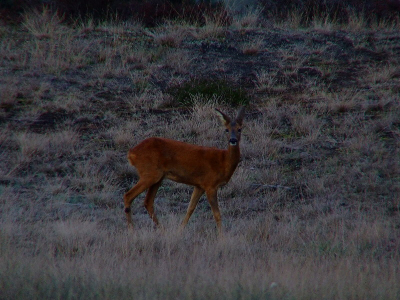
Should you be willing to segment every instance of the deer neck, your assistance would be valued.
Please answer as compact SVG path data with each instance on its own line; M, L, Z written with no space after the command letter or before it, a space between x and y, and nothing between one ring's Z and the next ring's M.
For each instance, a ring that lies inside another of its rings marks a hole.
M230 145L228 146L227 155L227 170L230 178L234 172L239 162L240 158L240 153L239 142L238 144L234 146Z

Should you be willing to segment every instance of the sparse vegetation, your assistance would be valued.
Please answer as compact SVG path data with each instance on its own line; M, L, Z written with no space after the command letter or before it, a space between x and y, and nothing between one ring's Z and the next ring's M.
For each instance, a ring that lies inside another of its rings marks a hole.
M310 10L284 10L284 0L274 16L282 19L268 18L267 4L258 10L239 16L222 9L193 20L177 18L162 22L165 16L154 23L114 19L102 22L94 15L71 22L71 16L53 12L52 8L27 12L10 25L0 24L0 299L259 299L400 299L400 28L395 10L370 18L364 10L351 10L352 19L335 17L318 6L318 18L310 18ZM191 188L165 180L157 195L155 206L163 230L155 230L139 198L132 205L135 233L127 233L121 196L137 181L137 175L126 159L127 150L149 136L160 136L207 146L226 147L214 108L228 110L241 103L247 104L241 147L242 160L229 184L219 191L225 238L218 240L215 233L215 223L206 200L201 200L185 231L179 235L177 231L190 198ZM12 10L10 6L0 6L1 13Z

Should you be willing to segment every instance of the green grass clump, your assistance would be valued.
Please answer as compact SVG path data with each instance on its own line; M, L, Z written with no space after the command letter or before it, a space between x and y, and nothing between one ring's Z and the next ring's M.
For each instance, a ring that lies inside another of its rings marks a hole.
M193 106L194 102L194 96L198 96L205 101L215 98L217 102L222 103L236 107L241 105L245 105L249 103L249 96L244 90L224 80L195 79L197 80L189 81L177 86L171 87L168 91L174 98L175 100L173 105L182 106Z

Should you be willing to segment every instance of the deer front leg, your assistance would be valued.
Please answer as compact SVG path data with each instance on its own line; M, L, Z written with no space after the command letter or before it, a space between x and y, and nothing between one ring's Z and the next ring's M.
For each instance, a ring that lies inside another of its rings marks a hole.
M204 190L198 187L194 187L194 188L190 201L187 211L186 215L181 225L181 229L183 229L185 227L189 220L192 214L196 207L201 196L203 195L204 191Z

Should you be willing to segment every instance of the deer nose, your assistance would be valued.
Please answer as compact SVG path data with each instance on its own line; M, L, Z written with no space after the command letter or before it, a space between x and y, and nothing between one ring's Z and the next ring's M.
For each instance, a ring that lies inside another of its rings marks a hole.
M230 144L234 146L237 145L238 141L237 138L231 138L229 141Z

